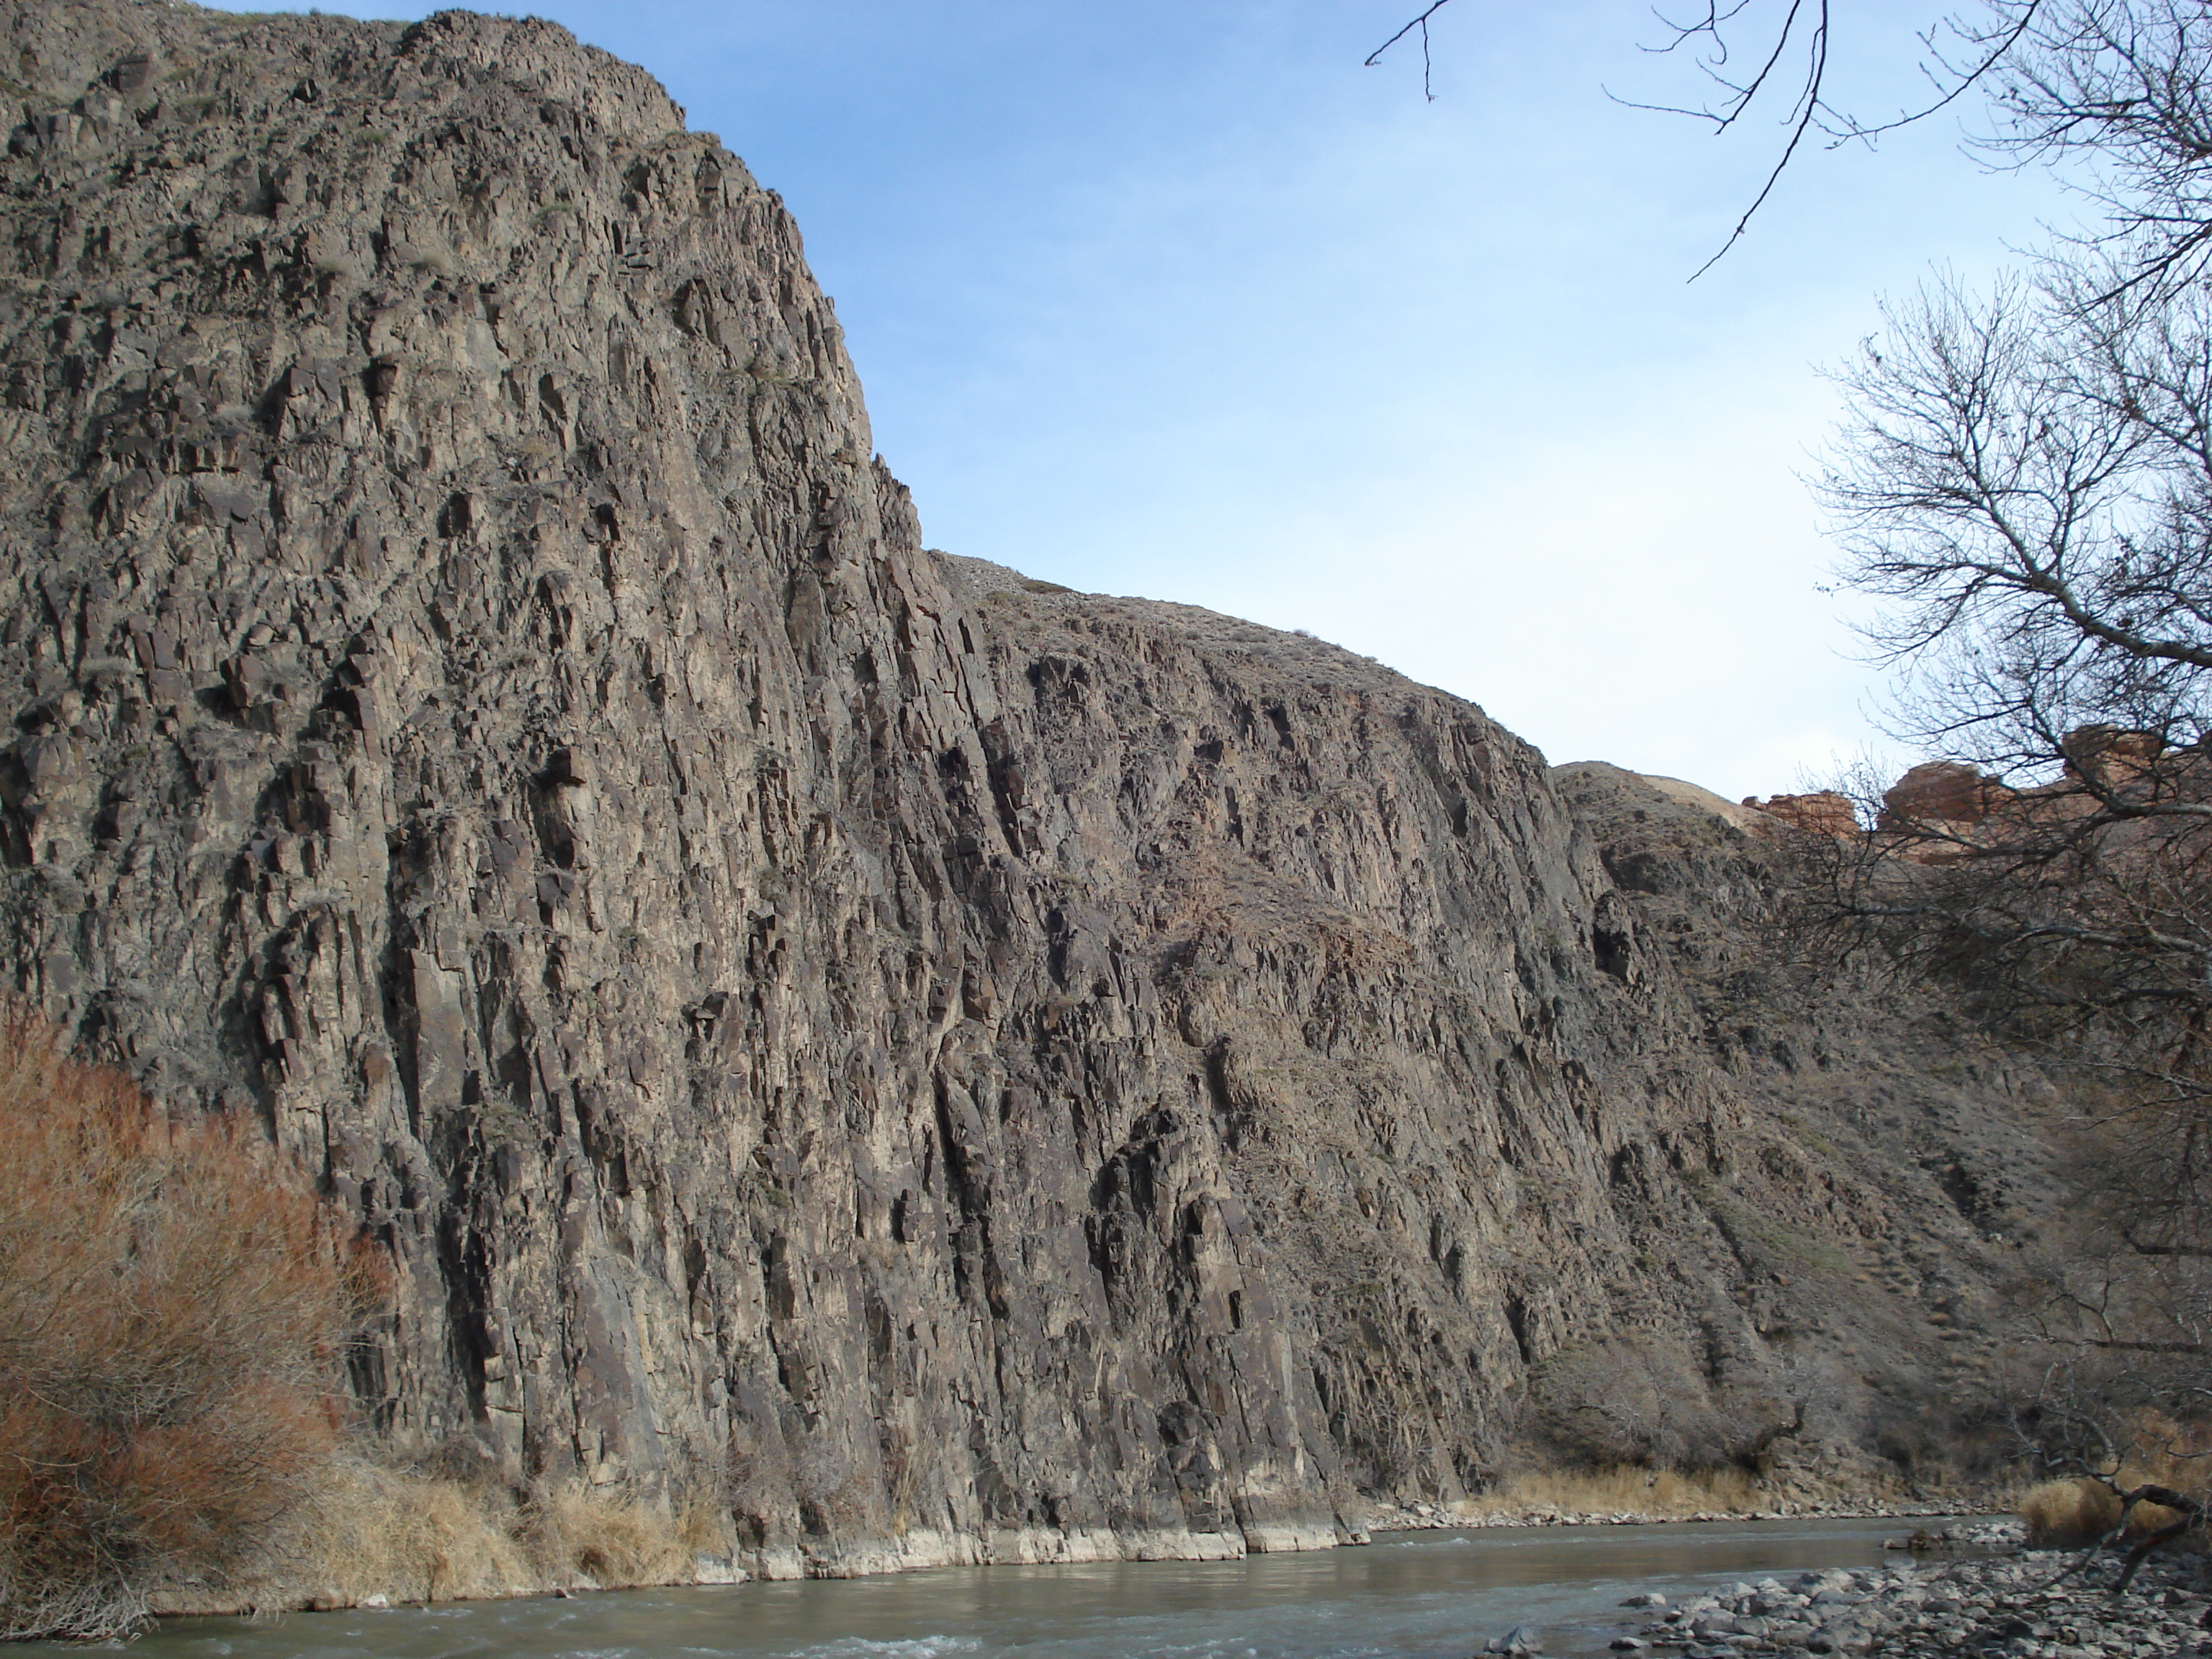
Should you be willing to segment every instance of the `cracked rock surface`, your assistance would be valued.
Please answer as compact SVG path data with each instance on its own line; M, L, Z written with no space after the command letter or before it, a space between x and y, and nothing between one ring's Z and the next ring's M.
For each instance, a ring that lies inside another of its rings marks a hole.
M447 13L410 27L95 0L7 8L0 255L0 958L9 976L172 1103L254 1113L392 1253L400 1294L351 1376L369 1419L407 1443L467 1441L515 1474L665 1484L725 1469L755 1573L846 1573L941 1561L1226 1555L1358 1537L1370 1503L1458 1498L1529 1436L1753 1455L1807 1495L1936 1456L1947 1431L1928 1402L1989 1355L1993 1300L2049 1164L2014 1110L2037 1079L1903 1013L1802 998L1762 974L1745 928L1771 862L1723 813L1611 767L1551 769L1476 708L1334 647L1184 607L1068 593L924 549L910 500L873 453L853 365L781 204L648 78L546 24Z

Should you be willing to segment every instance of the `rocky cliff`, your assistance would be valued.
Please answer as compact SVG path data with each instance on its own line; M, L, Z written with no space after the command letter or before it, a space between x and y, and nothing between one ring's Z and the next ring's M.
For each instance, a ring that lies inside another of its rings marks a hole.
M1457 1497L1518 1455L1735 1458L1813 1480L1850 1460L1923 1458L1942 1386L1985 1359L1987 1313L2040 1167L2016 1105L2036 1081L1901 1012L1784 986L1746 931L1772 861L1711 803L1600 766L1559 772L1475 708L1325 644L1175 606L1068 593L924 550L908 497L876 457L842 333L781 204L647 78L544 24L447 13L412 27L57 0L6 10L8 140L0 269L0 695L7 708L0 956L16 982L175 1103L256 1113L392 1252L401 1291L351 1371L365 1419L399 1444L474 1446L518 1477L726 1481L755 1571L841 1572L941 1560L1235 1553L1352 1537L1375 1502Z

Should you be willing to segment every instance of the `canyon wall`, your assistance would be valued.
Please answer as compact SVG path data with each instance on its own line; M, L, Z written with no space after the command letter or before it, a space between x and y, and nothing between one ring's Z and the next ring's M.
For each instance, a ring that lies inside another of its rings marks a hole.
M1376 1504L1449 1499L1544 1451L1740 1458L1807 1483L1933 1458L1940 1400L1992 1356L1990 1311L2045 1166L2018 1110L2039 1082L1906 1011L1784 986L1750 933L1772 860L1695 792L1543 758L1472 707L1330 646L1179 606L1069 593L924 549L912 502L875 453L843 337L781 203L646 76L544 24L447 13L413 26L64 0L6 13L9 137L0 267L1 962L14 981L176 1106L255 1114L392 1255L397 1304L353 1357L351 1387L374 1431L528 1478L724 1486L756 1573L849 1572L938 1561L1231 1554L1355 1538Z

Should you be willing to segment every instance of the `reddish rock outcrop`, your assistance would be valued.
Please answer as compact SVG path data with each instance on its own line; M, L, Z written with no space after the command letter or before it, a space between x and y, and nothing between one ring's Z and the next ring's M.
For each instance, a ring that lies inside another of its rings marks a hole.
M2100 724L2083 726L2068 733L2063 741L2067 775L2109 787L2121 786L2142 778L2166 751L2163 740L2156 734Z
M1793 829L1824 835L1841 836L1858 834L1860 827L1853 805L1848 797L1836 791L1820 791L1809 793L1775 795L1762 801L1755 797L1746 797L1741 805L1765 814Z
M1914 766L1885 793L1877 826L1881 830L1905 832L1938 826L1948 828L1978 824L1999 805L2014 799L2016 793L1967 763L1936 760Z

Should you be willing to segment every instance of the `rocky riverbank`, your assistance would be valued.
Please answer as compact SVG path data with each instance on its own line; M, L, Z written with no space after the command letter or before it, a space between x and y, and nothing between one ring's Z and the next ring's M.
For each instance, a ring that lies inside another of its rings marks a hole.
M2014 1552L1969 1560L1922 1558L1878 1571L1838 1570L1745 1583L1671 1607L1658 1595L1634 1598L1649 1620L1614 1639L1613 1650L1705 1659L1746 1654L1887 1656L1911 1659L1969 1654L2004 1655L2008 1659L2148 1659L2149 1656L2212 1654L2212 1570L2200 1556L2152 1560L2121 1597L2109 1592L2122 1560L2117 1553L2056 1583L2071 1558L2059 1553Z
M1433 1529L1478 1529L1552 1526L1634 1526L1816 1519L1887 1519L1918 1521L1959 1516L1961 1505L1894 1504L1838 1499L1813 1503L1778 1503L1747 1507L1647 1510L1578 1508L1549 1504L1519 1504L1491 1510L1468 1504L1451 1508L1420 1503L1368 1511L1364 1520L1365 1531L1377 1533ZM1988 1525L2009 1530L2009 1537L1973 1538L1973 1544L2018 1543L2018 1523L1995 1521Z

